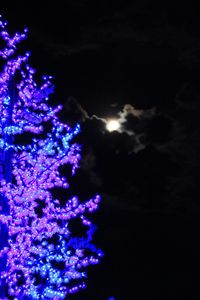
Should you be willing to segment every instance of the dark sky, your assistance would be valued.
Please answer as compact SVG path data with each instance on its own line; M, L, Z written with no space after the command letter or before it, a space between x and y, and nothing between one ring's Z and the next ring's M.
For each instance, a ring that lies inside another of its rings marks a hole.
M3 17L9 21L11 30L22 30L26 25L29 29L29 39L23 46L32 52L31 63L37 70L38 76L44 74L55 76L55 93L51 103L63 103L64 109L61 118L72 125L79 121L82 127L78 140L82 145L82 158L81 167L71 182L72 192L86 199L96 192L102 194L102 203L98 212L92 218L98 226L95 241L105 252L105 256L101 264L90 271L87 290L70 298L74 300L106 300L112 296L117 300L184 299L200 299L199 287L200 249L199 243L200 217L199 187L200 169L200 123L199 119L200 105L199 73L200 67L199 11L192 1L186 3L173 1L119 1L66 0L47 3L45 7L41 7L33 1L24 3L20 1L11 5L11 1L1 1L0 10ZM105 128L106 119L111 117L120 119L122 126L120 132L108 132Z

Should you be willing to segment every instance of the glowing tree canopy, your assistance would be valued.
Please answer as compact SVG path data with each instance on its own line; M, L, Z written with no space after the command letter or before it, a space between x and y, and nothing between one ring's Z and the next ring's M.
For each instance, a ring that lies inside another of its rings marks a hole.
M86 275L85 270L88 265L97 264L103 253L91 243L93 233L95 229L87 215L97 209L100 198L98 194L86 202L80 202L78 198L74 196L63 203L54 197L52 189L56 187L64 190L68 189L69 185L66 178L61 176L59 172L59 167L65 164L72 164L72 174L74 174L80 159L80 146L75 143L71 143L72 137L79 133L79 125L72 129L67 125L59 121L57 114L62 108L61 104L54 108L48 104L48 97L53 91L53 86L51 82L51 77L43 77L42 82L39 86L34 79L34 70L28 65L29 53L21 56L16 53L18 44L27 36L27 29L22 33L15 33L12 37L7 30L7 25L0 16L0 64L1 68L0 75L0 206L0 277L1 299L66 299L69 294L74 293L85 287L84 279ZM70 229L70 221L78 217L85 229L85 234L81 237L74 237ZM26 138L28 132L30 136L30 144ZM47 133L46 127L50 128Z

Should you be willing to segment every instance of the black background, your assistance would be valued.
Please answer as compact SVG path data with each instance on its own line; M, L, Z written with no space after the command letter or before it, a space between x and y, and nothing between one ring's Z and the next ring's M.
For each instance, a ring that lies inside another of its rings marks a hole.
M22 49L29 49L32 54L30 61L39 76L45 74L54 76L55 90L52 103L62 103L64 107L62 118L73 126L75 122L80 122L82 130L78 140L82 145L82 162L76 176L71 179L71 191L85 200L97 191L103 196L99 211L91 217L98 226L94 241L104 250L105 256L100 265L89 270L87 290L72 296L68 299L91 300L106 300L112 296L115 300L180 299L199 299L199 272L200 262L199 231L200 227L199 184L200 151L199 135L200 131L199 116L200 109L199 76L199 53L200 49L199 30L199 11L195 2L159 1L116 1L66 0L43 3L17 1L13 3L6 1L0 2L0 11L4 19L8 19L10 31L22 30L26 25L29 29L29 39L23 43ZM119 111L124 118L123 131L108 133L105 128L105 119L111 117L118 117ZM139 119L134 109L143 111ZM126 104L133 109L128 112Z

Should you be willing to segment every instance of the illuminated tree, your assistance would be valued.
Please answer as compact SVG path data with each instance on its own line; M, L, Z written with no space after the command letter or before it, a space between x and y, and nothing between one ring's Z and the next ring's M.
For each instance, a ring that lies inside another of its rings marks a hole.
M98 194L86 202L81 202L74 196L63 203L53 195L53 189L58 187L64 191L70 187L66 178L60 175L59 167L66 164L71 164L73 176L80 160L80 146L75 143L71 143L72 137L79 133L79 124L74 129L58 120L58 113L62 108L61 104L54 108L49 105L48 98L53 91L53 86L51 82L51 77L44 76L40 85L35 82L34 75L35 71L28 65L29 53L21 56L16 53L18 44L27 36L27 29L22 33L17 33L12 36L7 32L7 24L0 17L0 36L2 48L0 55L2 69L0 75L0 204L1 211L0 218L0 232L1 236L0 249L1 299L65 299L69 294L74 293L85 287L84 278L86 277L85 268L89 265L98 263L102 254L101 250L97 249L91 242L95 227L87 217L87 215L97 209L100 198ZM70 222L75 218L79 219L86 230L82 237L74 237L70 229Z

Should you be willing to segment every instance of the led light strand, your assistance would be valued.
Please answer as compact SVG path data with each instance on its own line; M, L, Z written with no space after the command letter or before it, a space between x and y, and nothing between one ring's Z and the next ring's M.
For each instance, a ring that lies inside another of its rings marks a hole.
M86 287L84 280L86 276L85 269L90 265L97 264L102 256L102 251L92 244L92 238L95 228L91 221L85 216L97 209L100 201L101 196L97 195L83 203L75 196L70 199L66 199L65 203L61 206L60 201L52 196L52 188L59 187L64 191L70 187L66 178L60 176L59 167L66 164L71 164L73 176L79 166L80 156L80 146L70 141L81 131L78 123L73 129L59 121L57 114L62 108L61 104L54 108L48 104L49 95L53 92L53 86L51 82L52 76L44 76L42 84L38 86L34 79L35 70L28 65L28 59L31 54L27 52L24 56L16 56L17 45L27 36L27 29L22 33L16 33L12 38L7 30L7 23L0 18L0 37L6 46L0 52L0 57L4 62L4 67L0 75L0 109L1 113L0 128L0 151L5 154L12 149L12 182L7 182L3 179L0 180L0 194L3 199L7 199L9 207L9 214L0 213L0 222L8 227L8 244L0 252L0 259L7 256L7 268L1 272L0 277L6 282L8 289L8 295L20 300L27 296L33 299L63 299L69 294L75 293ZM82 226L86 228L86 233L81 238L73 237L69 224L74 217L82 221ZM27 145L17 144L11 137L18 135L23 135L26 131L38 136ZM16 89L16 98L13 105L9 87L10 82L14 82ZM51 130L46 134L43 127L47 122L51 124ZM12 104L11 123L9 111ZM45 133L45 138L40 138L40 133Z

